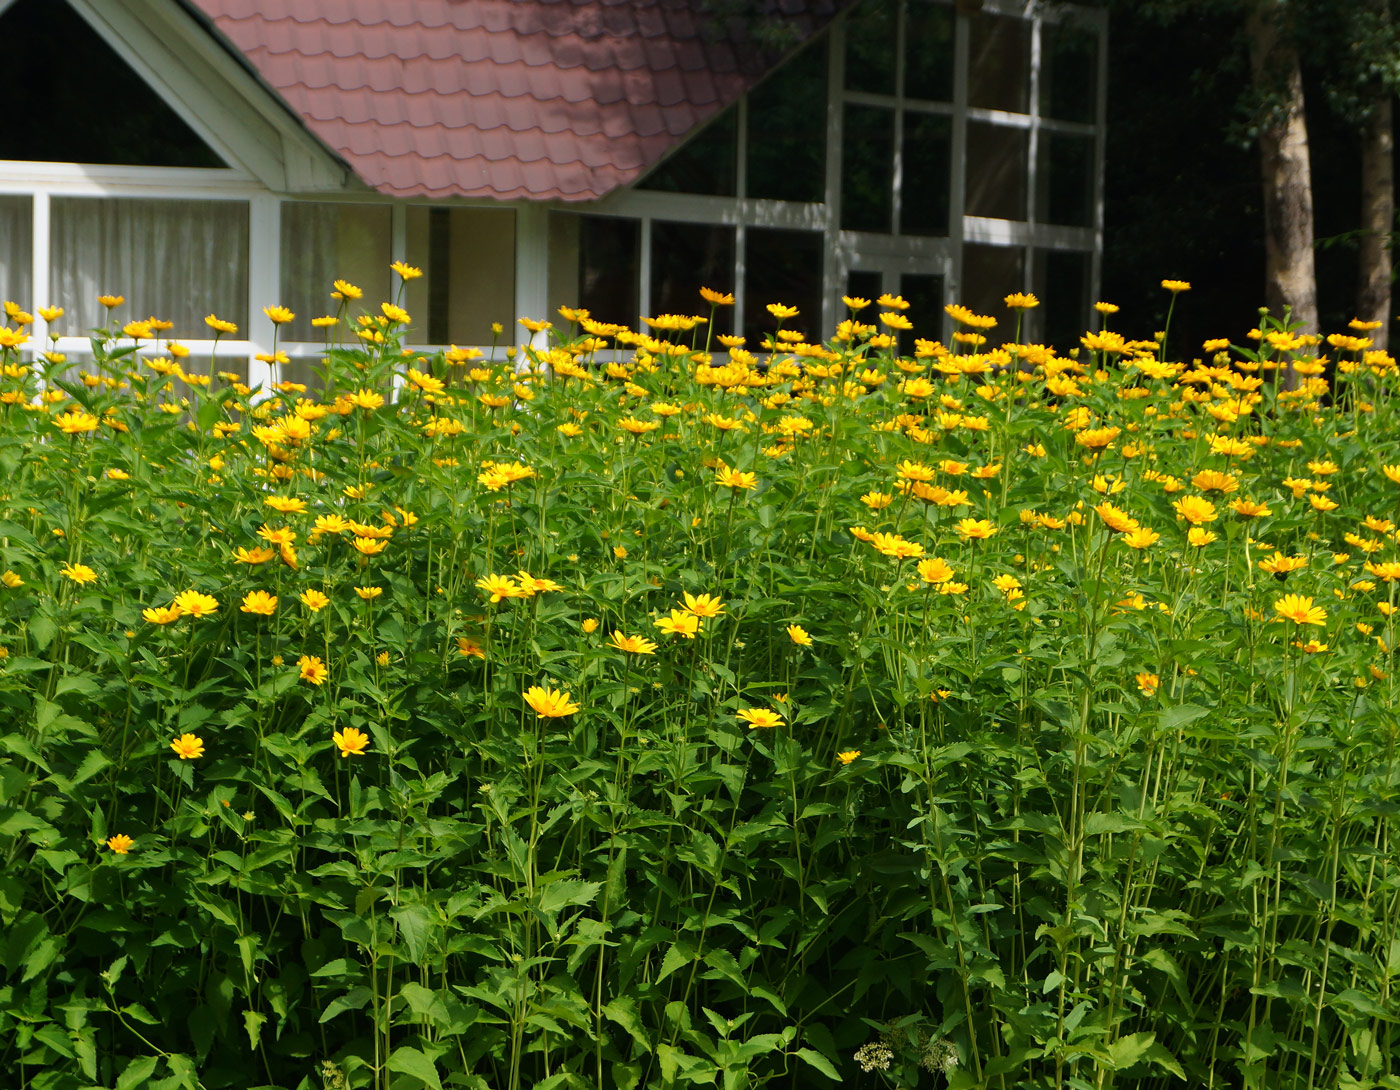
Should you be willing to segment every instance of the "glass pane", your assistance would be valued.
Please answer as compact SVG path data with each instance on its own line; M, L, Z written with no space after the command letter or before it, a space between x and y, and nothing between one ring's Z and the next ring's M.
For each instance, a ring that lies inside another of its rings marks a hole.
M1041 32L1040 115L1060 120L1087 122L1095 122L1097 110L1099 35L1097 29L1070 18L1057 22L1043 22Z
M730 107L698 134L688 140L662 163L638 183L638 188L706 195L737 196L737 107Z
M0 65L0 98L11 117L26 117L26 123L7 125L4 158L18 160L160 166L225 167L224 163L185 123L91 28L68 4L45 0L20 0L0 15L0 40L6 44L4 65ZM62 76L56 76L56 51L61 49Z
M122 321L153 316L174 322L171 338L203 339L212 335L202 319L212 312L246 330L248 317L248 204L243 201L55 198L51 202L51 268L50 303L65 306L64 331L71 333L104 325L108 316L96 298L103 294L123 294L128 303L113 316Z
M391 214L388 205L358 205L323 202L285 202L281 209L281 293L283 304L293 310L297 317L283 332L287 340L324 341L323 333L310 325L312 318L336 311L339 302L330 298L334 280L343 279L362 289L363 298L347 307L351 319L364 311L378 312L379 303L391 300Z
M1048 250L1040 250L1035 252L1035 273L1034 290L1042 305L1030 315L1042 315L1042 324L1036 334L1064 353L1077 346L1081 335L1090 325L1092 302L1090 298L1091 254L1087 252Z
M968 98L970 106L1021 113L1029 112L1030 23L1017 17L981 12L971 16L970 26Z
M32 250L31 246L32 220L31 198L25 196L0 196L0 299L14 301L27 310L48 304L48 300L36 301L31 292Z
M1093 225L1093 206L1095 138L1042 131L1038 145L1037 182L1037 218L1042 222L1057 225L1087 227Z
M747 143L747 193L748 197L818 203L824 199L825 180L827 44L824 36L786 64L749 95Z
M640 223L636 220L597 216L580 216L578 254L578 306L588 309L594 320L636 328L640 315L639 289L640 267Z
M942 274L905 274L900 277L900 295L911 305L905 314L912 322L915 329L900 332L900 353L910 355L914 352L916 338L935 340L941 339L944 316L943 311L945 300L945 282Z
M736 245L734 228L654 221L652 225L650 307L653 314L667 313L709 316L711 307L698 295L701 286L728 293L734 287ZM713 332L717 334L732 332L734 307L715 307Z
M491 323L498 322L509 330L515 320L515 212L509 209L455 208L429 208L415 205L407 210L407 264L423 269L425 276L409 282L404 305L414 319L414 341L427 344L487 345L492 342Z
M810 339L816 339L821 331L823 259L823 235L814 231L751 228L746 231L745 252L745 334L750 348L757 349L764 336L776 330L777 320L765 309L770 302L797 307L800 314L784 321L784 328L804 331Z
M895 79L896 68L893 52L897 38L897 12L899 0L864 0L850 14L846 23L845 88L849 90L892 95L896 94Z
M953 98L954 45L954 11L948 5L930 0L910 0L907 8L905 34L905 72L904 97L909 98L948 102Z
M841 228L848 230L889 233L892 228L894 169L894 109L847 104L844 109L842 163Z
M978 244L966 244L963 251L962 290L956 301L980 314L996 316L1004 327L1006 323L1007 311L1004 302L1005 296L1024 289L1024 249L1020 247L1006 247ZM996 334L988 334L989 342L997 343ZM1004 329L1004 334L1009 339L1012 329Z
M878 271L862 270L851 270L847 277L845 295L856 298L863 298L873 303L883 292L882 273ZM865 311L862 320L868 321L871 311ZM841 318L849 316L849 312L843 308Z
M967 215L1023 221L1026 217L1026 181L1029 153L1029 135L1027 130L969 121L966 127L967 150L965 211Z
M951 118L939 115L906 112L904 116L903 167L901 189L900 231L905 234L939 236L947 236L950 203L952 128Z

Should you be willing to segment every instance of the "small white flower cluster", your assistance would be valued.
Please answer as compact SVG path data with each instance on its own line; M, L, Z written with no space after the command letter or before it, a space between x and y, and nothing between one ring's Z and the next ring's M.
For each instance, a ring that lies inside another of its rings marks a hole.
M855 1052L854 1058L864 1072L868 1073L877 1070L885 1071L889 1069L894 1054L890 1048L881 1042L872 1042L864 1045Z

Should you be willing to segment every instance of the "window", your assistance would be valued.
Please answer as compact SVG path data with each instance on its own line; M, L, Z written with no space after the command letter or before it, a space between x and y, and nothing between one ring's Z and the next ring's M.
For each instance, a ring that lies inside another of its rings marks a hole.
M51 280L48 296L65 307L64 332L84 331L105 324L106 314L96 299L101 294L122 294L127 300L126 318L153 316L173 322L172 338L202 339L211 335L203 319L212 312L246 330L248 318L248 204L242 201L87 198L56 198L51 201Z
M930 340L940 340L944 317L943 311L945 292L944 277L938 274L906 273L901 276L899 294L911 306L904 312L913 324L914 329L900 332L900 353L912 355L915 349L915 340L919 338Z
M1071 16L1060 21L1042 23L1040 86L1040 114L1044 117L1065 121L1092 123L1096 117L1098 92L1098 55L1099 37L1095 28Z
M820 202L825 197L827 48L824 36L780 68L749 95L748 116L746 197L800 202Z
M281 298L297 317L282 333L286 340L322 342L324 335L310 324L313 318L335 311L339 303L329 297L336 279L343 279L362 289L365 297L357 303L351 303L348 312L352 319L363 310L377 311L379 303L391 299L391 213L388 206L314 202L285 202L281 209Z
M910 99L951 102L953 97L954 51L954 12L951 7L933 0L910 0L906 8L904 36L904 55L905 61L903 95Z
M966 127L966 182L965 211L967 215L1010 220L1024 220L1026 216L1026 188L1029 153L1029 134L1027 130L969 120Z
M979 314L996 316L1000 320L1005 321L1006 310L1003 299L1007 295L1024 289L1024 250L1020 247L1007 247L978 244L966 244L963 251L962 289L958 302Z
M30 284L32 255L31 240L32 219L31 198L24 196L0 196L0 299L18 302L22 307L30 308L48 303L35 303Z
M1095 137L1043 131L1040 135L1037 168L1037 216L1044 223L1080 227L1092 227L1094 220L1093 202L1095 157Z
M895 111L881 107L847 104L844 109L842 163L841 227L848 230L887 233L891 231L893 215L895 146L894 133Z
M908 111L904 113L902 197L900 207L900 231L905 234L927 236L947 236L949 232L950 198L949 185L952 163L952 120L949 116Z
M746 284L744 299L745 311L745 334L750 348L755 348L777 327L777 320L766 309L768 304L775 303L798 307L798 315L783 322L784 328L803 331L812 340L822 335L823 270L824 236L818 232L780 229L751 228L746 231L745 250Z
M0 15L0 41L6 42L5 63L0 68L0 101L15 103L35 101L35 88L42 88L43 116L18 117L7 127L3 157L17 160L158 166L223 168L225 164L177 114L131 69L67 3L53 0L19 0Z
M688 140L669 156L638 184L638 188L673 192L720 196L737 196L738 166L737 107L730 107L698 134Z
M702 285L723 292L732 292L734 284L735 255L735 232L733 228L697 224L654 221L651 232L651 259L650 310L653 315L665 313L710 315L710 307L698 294ZM713 334L732 333L734 307L716 307Z
M406 262L425 271L425 277L408 282L404 305L414 320L414 341L431 344L483 345L493 343L492 322L508 327L515 321L515 214L513 210L481 208L433 208L414 206L407 210Z
M550 214L549 262L551 270L549 293L551 314L530 316L554 319L553 310L560 305L587 309L593 319L601 322L622 324L634 328L640 317L640 222L634 219L555 212Z
M1031 22L1019 17L980 12L970 16L968 95L968 106L1026 114L1029 106L1030 47Z
M1078 346L1081 334L1090 327L1092 301L1090 297L1092 261L1092 253L1066 250L1036 250L1034 257L1034 290L1042 305L1031 315L1041 315L1045 326L1036 333L1062 352Z

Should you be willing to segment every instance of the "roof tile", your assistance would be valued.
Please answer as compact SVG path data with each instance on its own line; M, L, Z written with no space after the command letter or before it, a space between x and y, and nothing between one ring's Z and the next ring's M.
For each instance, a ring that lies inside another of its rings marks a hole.
M635 181L690 132L740 96L778 59L755 48L740 18L708 16L695 0L191 0L293 111L369 185L394 196L590 201ZM803 39L819 31L848 0L759 0L748 19L774 20L794 28Z

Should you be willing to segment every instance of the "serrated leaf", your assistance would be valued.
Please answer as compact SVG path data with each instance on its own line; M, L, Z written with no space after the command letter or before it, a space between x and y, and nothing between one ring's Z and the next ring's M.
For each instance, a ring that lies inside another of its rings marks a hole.
M828 1078L834 1081L841 1081L840 1074L827 1058L819 1052L809 1048L804 1047L798 1049L794 1054L810 1066L814 1068Z
M420 1050L409 1046L401 1046L392 1052L386 1065L390 1070L413 1077L435 1090L442 1090L442 1085L434 1062Z

